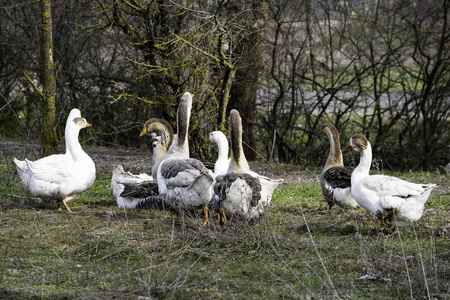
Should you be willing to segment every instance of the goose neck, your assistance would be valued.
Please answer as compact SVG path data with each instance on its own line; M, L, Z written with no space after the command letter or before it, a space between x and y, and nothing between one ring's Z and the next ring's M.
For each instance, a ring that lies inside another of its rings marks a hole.
M81 128L74 124L71 126L67 126L65 134L66 153L69 153L72 157L74 161L78 161L86 157L87 154L84 152L80 144L78 139L79 135L79 132Z
M361 151L360 160L360 162L355 171L358 172L365 174L369 174L370 169L372 161L372 151L370 143L369 142L366 149Z
M329 141L330 145L330 149L328 157L326 162L325 169L330 167L333 166L343 166L343 159L342 152L340 147L340 143L339 136L335 134L334 134L330 131L331 132L327 132L327 134Z
M250 171L250 169L243 150L242 143L242 133L240 121L236 120L232 120L230 126L230 140L232 152L232 157L230 163L230 169L229 171L241 173L248 172Z
M228 158L228 153L229 149L228 144L226 140L220 140L217 142L218 148L218 154L219 158L225 157Z
M179 105L179 107L177 113L177 134L176 141L179 147L183 147L188 144L188 131L190 120L191 109L192 105L191 101L190 101L183 99Z
M152 174L153 178L158 178L156 177L157 173L157 170L163 159L166 155L168 151L167 152L167 148L166 148L160 144L159 144L153 149L152 164Z

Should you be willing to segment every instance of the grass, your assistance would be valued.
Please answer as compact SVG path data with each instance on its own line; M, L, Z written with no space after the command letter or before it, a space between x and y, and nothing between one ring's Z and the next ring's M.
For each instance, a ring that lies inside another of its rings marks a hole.
M369 299L404 299L411 298L450 299L450 245L449 174L425 173L404 173L392 174L412 181L437 183L441 188L436 189L428 201L422 219L413 227L401 228L399 237L388 238L389 229L382 227L374 217L361 209L345 210L335 207L329 212L318 183L287 183L276 190L271 208L262 220L248 224L231 220L223 230L217 227L212 216L208 227L201 226L201 214L178 214L170 211L152 210L121 210L109 197L110 168L101 168L94 186L69 203L75 214L58 211L55 205L30 196L24 190L9 158L0 161L0 181L4 187L0 192L0 298L17 299L108 299L116 297L122 299L179 299L184 298L207 299L213 298L232 299L314 299L318 298Z

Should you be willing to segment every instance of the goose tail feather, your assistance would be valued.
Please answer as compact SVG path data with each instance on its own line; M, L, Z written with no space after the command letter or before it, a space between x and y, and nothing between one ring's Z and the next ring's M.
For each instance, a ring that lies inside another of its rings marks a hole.
M172 207L166 200L166 196L164 195L158 195L156 196L152 196L145 198L141 200L137 203L136 208L143 209L163 209L172 208Z

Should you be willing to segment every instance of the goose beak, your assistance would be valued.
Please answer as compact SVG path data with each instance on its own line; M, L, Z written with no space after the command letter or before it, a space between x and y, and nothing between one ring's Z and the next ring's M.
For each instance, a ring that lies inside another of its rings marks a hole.
M344 149L344 150L348 150L348 149L352 148L350 141L345 148Z
M86 127L92 127L92 125L86 121Z
M191 98L194 98L195 95L192 93L190 93Z
M325 133L321 130L318 134L319 137L321 135Z
M140 134L140 136L142 136L149 134L148 133L146 126L145 125Z

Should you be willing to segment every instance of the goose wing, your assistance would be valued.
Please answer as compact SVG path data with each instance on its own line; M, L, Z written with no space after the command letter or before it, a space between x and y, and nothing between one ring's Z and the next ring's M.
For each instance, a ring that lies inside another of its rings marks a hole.
M167 189L178 187L187 187L191 185L199 176L204 175L208 175L212 178L210 170L206 168L202 162L196 159L190 158L189 159L179 160L170 160L165 162L161 167L161 175L163 179L166 183Z
M145 198L147 197L159 195L158 190L158 186L156 182L143 182L139 183L129 183L124 185L124 189L122 193L120 195L121 197L132 198Z
M65 155L52 155L33 162L26 159L28 169L33 179L33 181L39 181L47 183L54 183L58 184L69 181L74 177L76 173L76 169L73 160L69 156Z
M248 220L254 218L258 218L260 215L259 209L263 209L261 202L261 184L259 179L247 173L236 173L232 172L224 175L216 177L216 182L214 185L214 194L209 203L208 207L220 214L220 203L222 203L225 215L229 216L238 215Z
M351 187L351 176L353 169L352 167L336 166L337 167L332 167L326 170L323 174L323 178L333 189L336 188L344 188Z
M409 182L396 177L383 175L373 175L367 177L363 183L365 188L373 191L380 197L393 196L397 197L406 198L412 196L417 196L423 193L425 189L423 185Z

